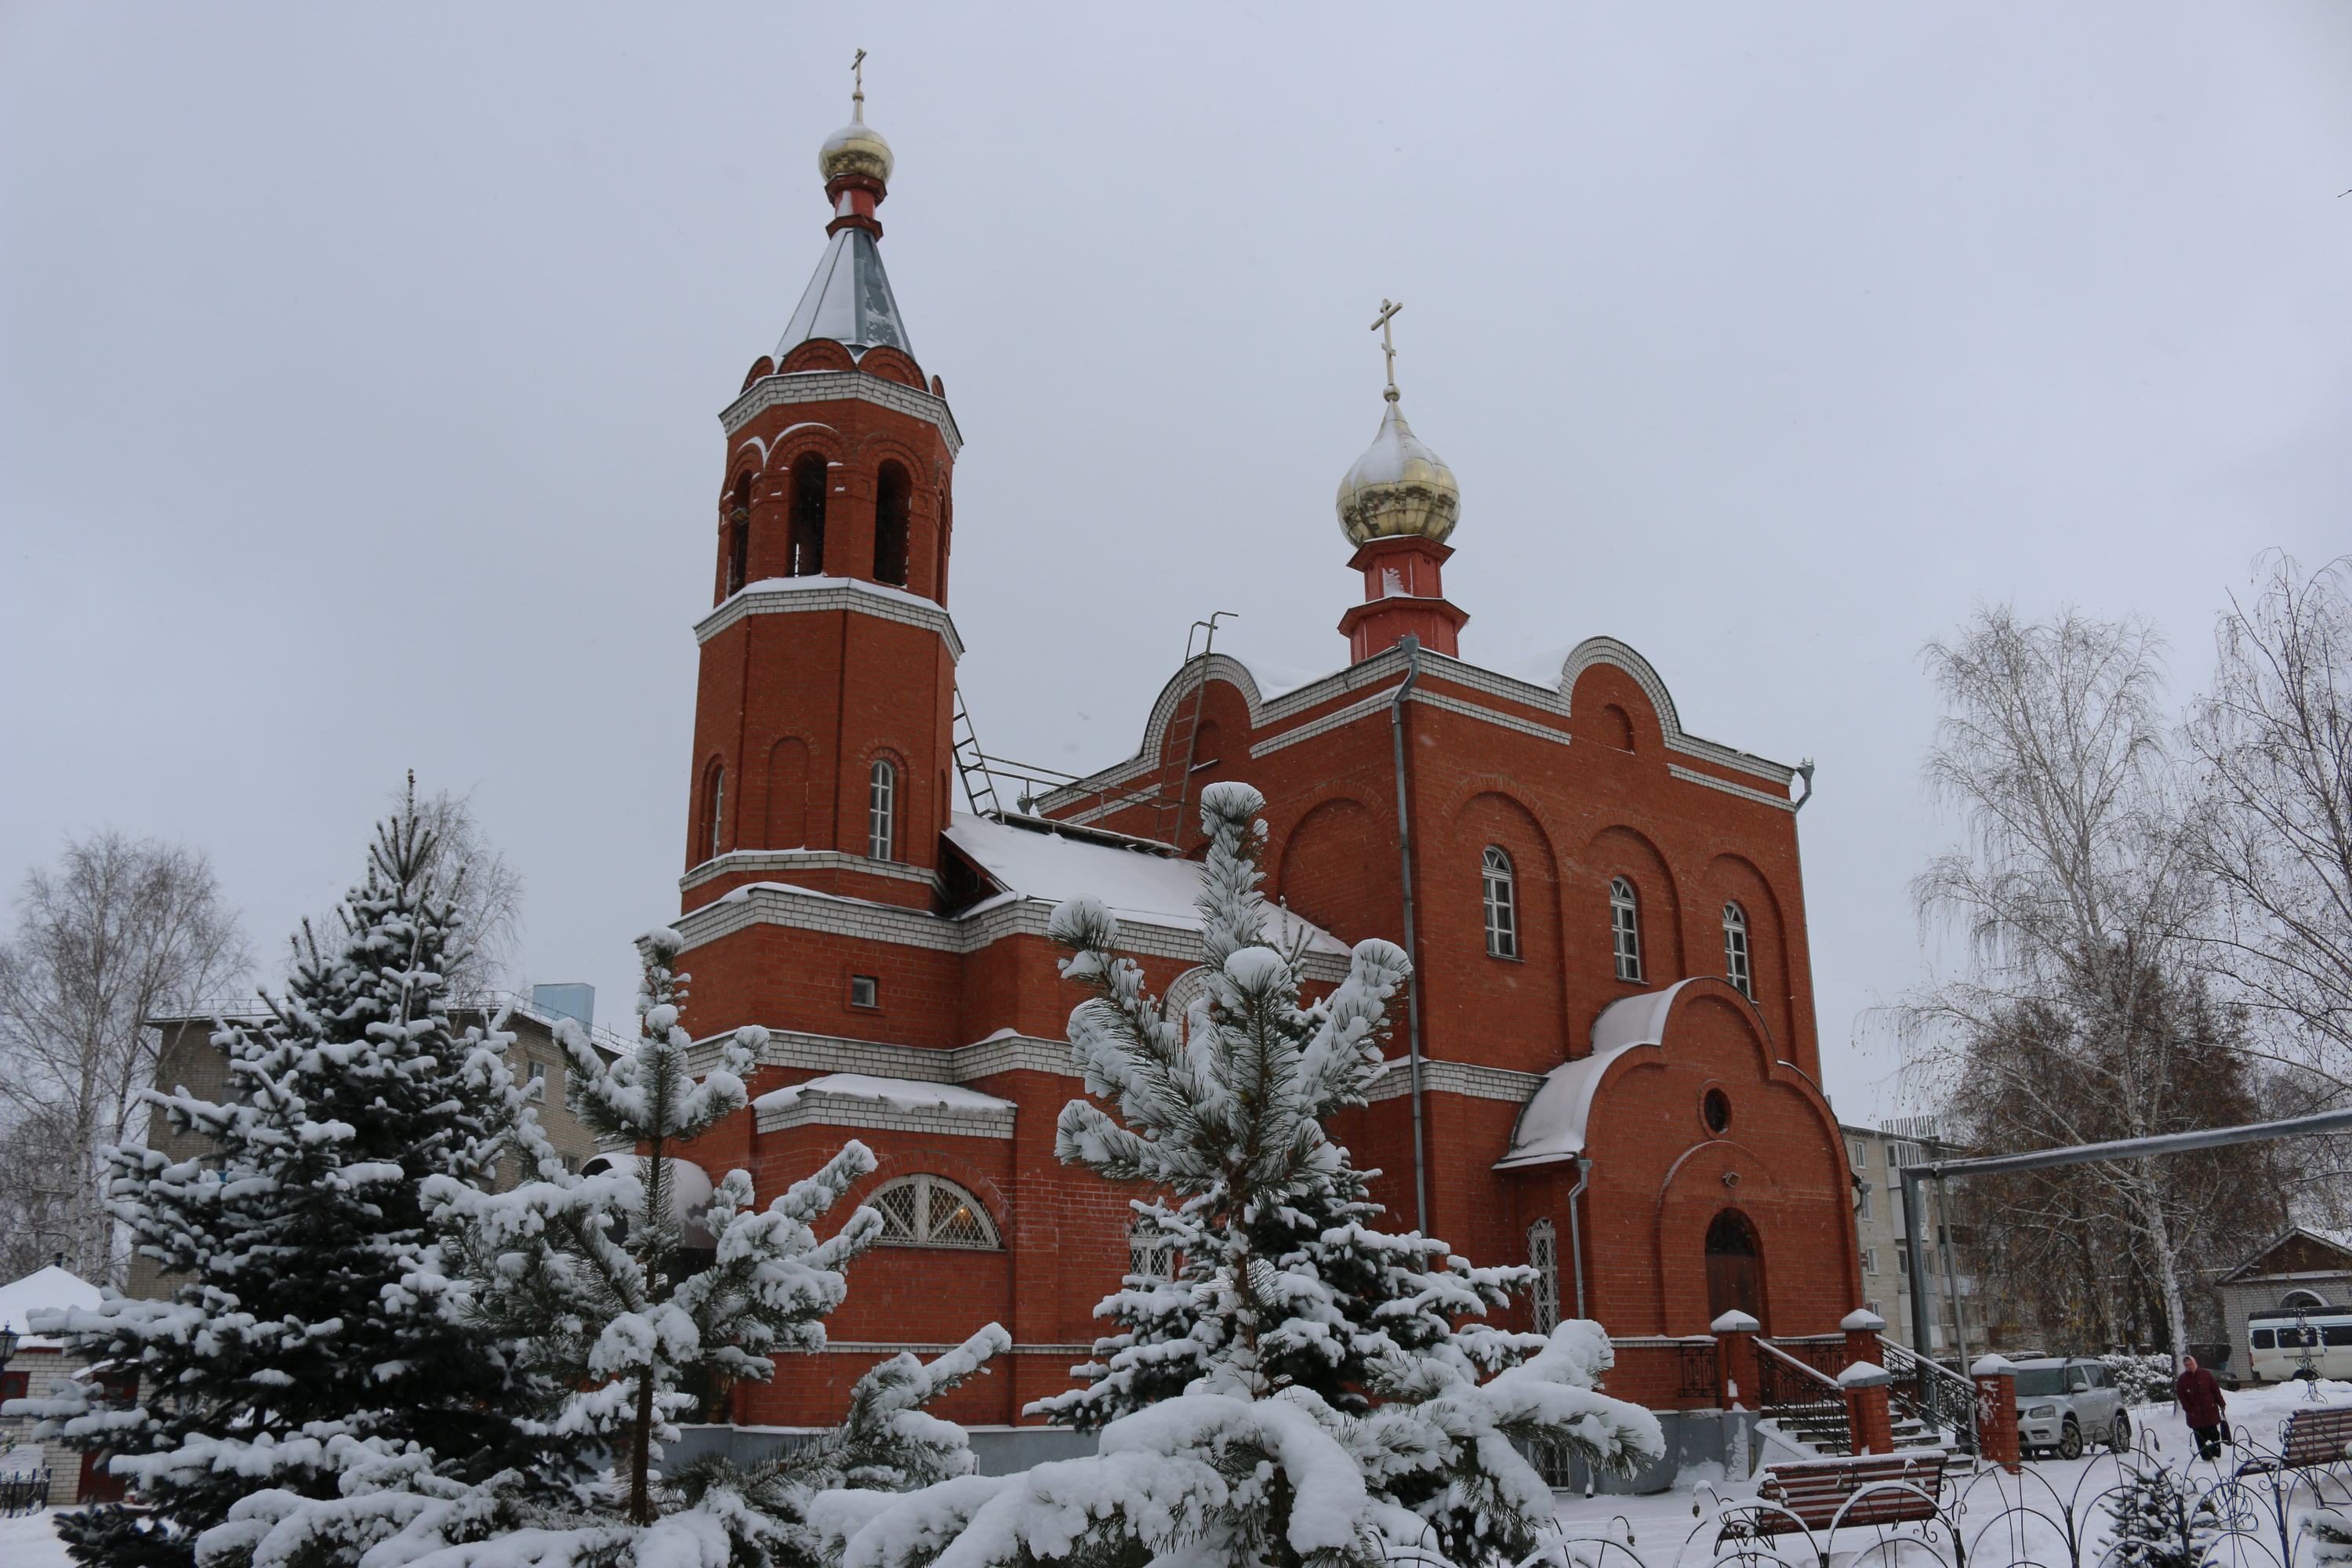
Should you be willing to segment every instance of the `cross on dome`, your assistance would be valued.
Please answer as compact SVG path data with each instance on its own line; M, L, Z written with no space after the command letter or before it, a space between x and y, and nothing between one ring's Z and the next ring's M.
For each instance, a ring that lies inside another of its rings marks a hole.
M1381 332L1386 369L1385 410L1373 443L1342 478L1336 503L1342 531L1356 545L1388 537L1418 536L1442 543L1454 530L1459 509L1459 489L1450 469L1412 431L1402 415L1394 373L1395 352L1391 324L1403 304L1384 298L1370 329Z

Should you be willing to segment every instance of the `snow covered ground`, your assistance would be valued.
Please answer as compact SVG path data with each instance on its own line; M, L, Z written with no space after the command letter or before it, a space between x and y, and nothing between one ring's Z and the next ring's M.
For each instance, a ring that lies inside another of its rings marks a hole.
M57 1537L52 1525L58 1510L47 1510L27 1516L0 1520L0 1563L8 1568L70 1568L64 1543Z
M2023 1563L2066 1563L2070 1558L2058 1526L2018 1512L2021 1506L2058 1519L2071 1499L2075 1515L2090 1519L2080 1561L2096 1563L2105 1552L2108 1524L2096 1499L2118 1481L2117 1458L2101 1451L2074 1461L2029 1459L2021 1479L1990 1478L1968 1489L1961 1521L1969 1568ZM1713 1503L1704 1477L1692 1476L1673 1490L1651 1496L1562 1499L1559 1515L1570 1537L1615 1542L1597 1554L1606 1568L1658 1568L1710 1562L1715 1530L1700 1528ZM2291 1384L2230 1394L2227 1415L2244 1436L2273 1450L2287 1415L2308 1400L2304 1385ZM2219 1481L2230 1472L2222 1467L2198 1461L2185 1423L2168 1404L2132 1411L2143 1451L2152 1444L2156 1459L2178 1468L2186 1459L2200 1482ZM1843 1568L1877 1542L1874 1531L1847 1531L1832 1543L1832 1568ZM2319 1397L2329 1405L2352 1405L2352 1383L2321 1382ZM1812 1561L1801 1540L1782 1537L1778 1553L1791 1563ZM1736 1500L1755 1496L1757 1478L1727 1486L1714 1479L1713 1490ZM1944 1494L1948 1508L1969 1478L1958 1475ZM1937 1560L1951 1563L1948 1542L1938 1542ZM2307 1487L2297 1494L2298 1504L2306 1509L2314 1500ZM1916 1547L1904 1548L1906 1561L1920 1561ZM2312 1559L2307 1542L2296 1558L2301 1564Z

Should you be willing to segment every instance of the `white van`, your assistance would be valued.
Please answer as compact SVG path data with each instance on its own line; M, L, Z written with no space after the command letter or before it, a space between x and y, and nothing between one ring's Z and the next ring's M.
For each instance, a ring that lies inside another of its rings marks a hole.
M2352 1310L2337 1308L2260 1309L2250 1314L2250 1373L2258 1380L2274 1382L2309 1375L2335 1379L2352 1379Z

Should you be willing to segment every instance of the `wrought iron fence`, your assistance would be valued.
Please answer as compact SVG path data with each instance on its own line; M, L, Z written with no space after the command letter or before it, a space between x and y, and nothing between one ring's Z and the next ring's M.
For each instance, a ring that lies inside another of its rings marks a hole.
M1677 1346L1678 1396L1686 1399L1708 1399L1719 1394L1722 1384L1717 1342L1710 1338L1682 1341Z
M0 1518L9 1518L36 1511L47 1506L51 1492L51 1471L43 1468L37 1470L0 1472Z
M1759 1366L1759 1405L1761 1415L1779 1421L1783 1429L1817 1447L1843 1452L1846 1445L1848 1422L1843 1394L1834 1378L1781 1348L1780 1342L1759 1340L1756 1343Z
M2317 1464L2292 1465L2279 1449L2241 1440L2212 1459L2164 1453L2161 1443L2145 1433L2137 1447L2097 1455L2079 1470L2030 1463L2015 1475L1988 1462L1953 1459L1934 1492L1909 1481L1892 1479L1859 1484L1827 1515L1755 1497L1730 1497L1702 1484L1695 1526L1675 1561L1746 1568L1828 1568L1832 1555L1864 1568L1895 1568L1922 1555L1945 1568L2119 1568L2127 1563L2179 1568L2329 1568L2352 1561L2352 1454ZM1597 1532L1566 1531L1571 1561L1599 1564L1619 1542L1631 1557L1631 1537L1613 1523ZM2164 1506L2131 1510L2140 1528L2136 1548L2118 1542L2119 1504L2155 1492ZM1850 1522L1907 1514L1891 1522Z

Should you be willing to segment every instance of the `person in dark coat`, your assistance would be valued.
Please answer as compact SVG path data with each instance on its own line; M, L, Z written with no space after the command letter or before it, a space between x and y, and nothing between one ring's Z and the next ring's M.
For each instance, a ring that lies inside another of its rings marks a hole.
M2194 1356L2186 1356L2176 1386L2176 1394L2186 1420L2195 1438L2200 1457L2210 1461L2218 1457L2228 1436L2223 1393L2212 1373L2200 1366Z

